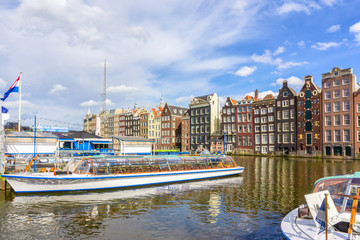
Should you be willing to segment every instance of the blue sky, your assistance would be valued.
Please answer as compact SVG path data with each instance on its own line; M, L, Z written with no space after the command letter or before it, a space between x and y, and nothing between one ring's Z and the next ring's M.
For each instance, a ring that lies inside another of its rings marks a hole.
M239 100L259 88L261 95L277 92L283 80L287 80L298 91L305 75L313 75L315 83L321 87L321 74L328 72L334 67L347 68L352 67L356 75L360 70L360 26L360 1L347 1L327 0L315 1L305 0L275 1L245 0L235 1L165 0L129 1L61 0L57 1L31 0L14 1L6 0L0 2L0 91L5 92L23 71L23 122L31 125L35 114L43 125L56 124L46 119L72 123L71 128L81 128L83 118L90 107L91 113L99 113L101 106L101 97L103 82L103 61L107 59L107 108L124 108L133 107L135 102L142 107L149 108L157 105L161 96L170 104L187 107L192 97L216 92L223 102L228 96ZM13 94L3 104L10 109L11 120L17 120L17 94Z

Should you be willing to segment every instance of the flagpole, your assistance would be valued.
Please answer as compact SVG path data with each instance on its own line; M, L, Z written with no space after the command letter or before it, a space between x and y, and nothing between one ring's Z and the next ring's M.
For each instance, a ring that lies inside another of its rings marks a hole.
M21 128L21 102L22 90L21 92L22 86L22 72L20 72L19 87L19 113L18 128L18 132L20 132Z

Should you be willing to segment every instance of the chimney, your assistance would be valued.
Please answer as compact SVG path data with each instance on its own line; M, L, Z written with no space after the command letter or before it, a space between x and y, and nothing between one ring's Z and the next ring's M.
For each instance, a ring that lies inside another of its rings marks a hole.
M258 98L259 96L259 92L257 88L255 91L255 97L254 95L255 100L256 100L260 99Z
M283 87L287 87L287 85L288 81L286 80L284 80L283 83Z

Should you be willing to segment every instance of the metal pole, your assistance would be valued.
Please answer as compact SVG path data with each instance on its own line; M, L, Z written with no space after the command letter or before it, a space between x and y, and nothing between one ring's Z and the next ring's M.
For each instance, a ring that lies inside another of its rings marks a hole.
M328 204L327 199L328 195L329 194L325 193L325 232L326 240L328 240Z
M36 151L36 116L35 114L35 118L34 131L34 156L33 156L35 159ZM34 160L34 169L33 167L35 173L36 171L36 160Z
M22 72L20 73L19 88L19 112L18 127L18 132L22 131L21 130L21 103L22 87Z
M223 153L225 156L225 129L223 132Z

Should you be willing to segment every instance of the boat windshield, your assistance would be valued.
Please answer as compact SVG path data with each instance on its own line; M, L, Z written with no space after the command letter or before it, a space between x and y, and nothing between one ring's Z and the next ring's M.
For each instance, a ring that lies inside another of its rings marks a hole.
M161 157L133 157L111 158L107 159L101 158L98 159L94 158L85 158L78 161L76 165L68 169L75 173L82 174L90 174L94 175L113 174L138 173L147 172L174 171L203 169L216 168L226 168L235 167L236 165L231 157L217 156L210 156L212 157L202 156L198 157L192 156L188 156L184 157L169 157L165 158Z
M314 187L314 192L320 192L318 191L328 190L330 194L334 201L335 205L339 211L344 212L351 212L353 201L354 200L346 196L350 195L351 196L356 196L360 187L360 178L337 178L335 179L326 179L318 182ZM357 208L357 212L360 212L360 203Z

